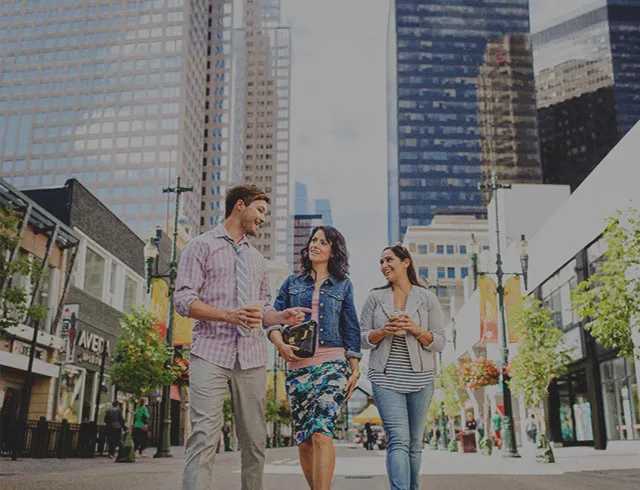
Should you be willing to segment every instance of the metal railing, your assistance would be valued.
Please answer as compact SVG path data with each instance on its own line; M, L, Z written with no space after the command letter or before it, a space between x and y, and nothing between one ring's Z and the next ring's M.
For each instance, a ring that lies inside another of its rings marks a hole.
M61 422L48 421L42 416L38 421L30 420L26 424L22 431L16 418L2 424L0 439L0 457L10 457L17 442L19 446L19 456L25 458L59 458L82 457L89 458L104 452L106 440L105 425L97 426L95 422L86 422L79 424L68 423L66 419Z

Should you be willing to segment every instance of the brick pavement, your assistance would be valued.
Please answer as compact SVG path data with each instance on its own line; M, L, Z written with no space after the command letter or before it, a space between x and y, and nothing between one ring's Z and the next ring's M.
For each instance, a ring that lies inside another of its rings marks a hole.
M511 489L536 490L540 489L585 490L597 489L636 490L640 489L640 444L617 445L607 452L597 452L590 448L556 449L557 465L539 465L531 460L531 455L524 451L521 460L505 460L499 455L485 457L474 454L455 454L424 449L421 489L445 489L504 490ZM96 488L100 490L147 489L179 489L183 452L181 448L173 448L174 458L157 460L150 457L139 459L135 464L117 464L106 458L54 460L0 460L0 477L3 490L75 490ZM338 447L337 454L336 475L333 490L380 490L389 488L385 475L384 451L367 452L359 448ZM307 487L300 470L295 449L284 448L268 450L264 490L300 490ZM239 452L218 454L218 466L213 489L228 490L239 488L240 471Z

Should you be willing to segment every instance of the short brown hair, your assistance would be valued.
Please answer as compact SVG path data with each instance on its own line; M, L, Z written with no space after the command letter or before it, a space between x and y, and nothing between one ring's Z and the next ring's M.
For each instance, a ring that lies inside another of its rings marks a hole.
M241 200L247 207L253 202L257 200L263 200L270 204L270 198L262 189L254 185L238 185L230 188L227 192L225 200L225 218L228 218L231 214L237 202Z

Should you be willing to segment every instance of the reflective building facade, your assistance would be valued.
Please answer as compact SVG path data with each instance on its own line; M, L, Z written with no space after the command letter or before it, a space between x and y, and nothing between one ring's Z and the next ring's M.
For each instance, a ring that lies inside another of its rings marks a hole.
M532 35L544 183L570 185L573 190L583 181L626 133L640 118L640 2L625 0L601 0L556 20L544 29Z
M197 225L199 215L207 40L207 0L23 0L0 3L0 175L18 187L62 186L70 176L79 179L134 230L140 232L171 223L174 195L162 194L162 187L174 183L178 174L183 178L182 184L195 187L196 192L183 194L181 213Z
M492 137L494 124L487 115L483 115L478 87L482 69L503 64L511 70L517 83L493 84L490 92L484 91L491 99L514 98L517 102L513 108L503 111L500 124L516 129L507 113L515 109L527 122L517 140L530 138L525 150L512 147L510 158L514 182L539 181L536 165L535 108L531 94L533 87L528 37L529 33L529 0L396 0L391 6L388 39L388 123L389 240L395 241L401 238L408 226L427 226L438 212L479 215L484 215L482 195L477 186L483 180L480 118L484 117L486 123L485 139ZM492 48L490 44L504 44L519 38L521 47L515 51L508 47ZM500 161L485 158L485 167L499 169ZM494 143L505 151L510 143L505 140ZM521 165L524 171L520 174L516 171ZM514 95L521 90L525 95Z

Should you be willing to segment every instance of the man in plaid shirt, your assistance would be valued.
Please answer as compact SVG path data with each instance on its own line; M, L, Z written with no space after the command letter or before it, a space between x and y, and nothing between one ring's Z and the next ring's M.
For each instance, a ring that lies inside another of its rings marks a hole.
M183 477L183 490L202 490L211 489L215 456L223 422L223 403L227 388L231 388L233 407L241 451L243 490L261 490L262 486L266 438L265 406L266 402L266 370L267 352L264 332L259 326L300 323L309 309L293 308L278 312L272 309L267 272L263 257L247 240L247 236L255 236L265 219L270 198L257 186L242 185L230 188L226 196L224 222L213 229L189 241L183 250L178 272L174 304L179 314L195 319L190 366L190 411L192 430L186 445L186 459ZM238 284L238 263L241 259L242 279L246 268L246 283ZM239 289L241 297L246 295L246 305L238 304Z

